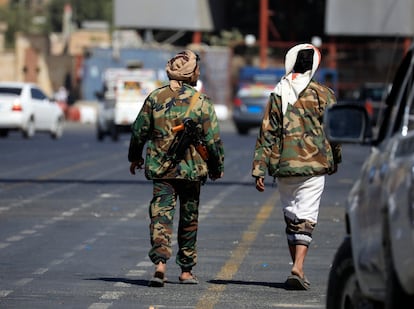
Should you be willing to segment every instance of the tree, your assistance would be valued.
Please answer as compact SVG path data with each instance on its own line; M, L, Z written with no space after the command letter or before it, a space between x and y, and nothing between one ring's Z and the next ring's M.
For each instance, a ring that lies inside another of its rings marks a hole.
M49 27L51 32L62 32L62 18L64 10L64 6L67 4L71 4L73 15L72 14L73 23L77 25L78 28L80 28L83 22L87 20L95 20L106 21L111 27L113 23L112 20L113 4L113 0L97 0L93 1L77 0L51 0L48 6L48 19Z

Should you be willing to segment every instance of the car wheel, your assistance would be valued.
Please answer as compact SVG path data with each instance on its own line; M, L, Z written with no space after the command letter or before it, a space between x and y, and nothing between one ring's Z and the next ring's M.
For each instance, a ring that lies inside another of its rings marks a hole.
M249 128L248 127L240 126L236 126L238 134L241 135L247 135L249 131Z
M370 308L372 309L377 308L378 304L371 301L362 295L356 275L352 256L351 239L350 237L346 237L339 248L336 254L329 274L326 307L328 309L341 309L364 308Z
M118 128L114 123L111 127L111 137L113 141L118 141L119 139L119 130Z
M56 122L55 126L54 127L54 131L51 132L51 137L54 139L58 139L62 137L63 133L63 124L64 124L62 119L60 117Z
M3 138L7 137L9 132L9 130L7 129L0 129L0 137Z
M105 133L103 129L102 131L101 125L100 127L99 122L96 127L96 137L98 141L103 141L104 137L105 137Z
M35 122L33 118L30 118L26 126L27 127L23 129L23 137L27 139L32 138L35 134Z
M103 141L104 137L104 132L98 128L97 131L97 140L99 141Z

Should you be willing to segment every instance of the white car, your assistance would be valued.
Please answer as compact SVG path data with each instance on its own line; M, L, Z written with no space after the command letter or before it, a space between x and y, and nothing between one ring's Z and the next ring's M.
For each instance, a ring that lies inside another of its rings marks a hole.
M57 139L61 137L63 132L64 119L64 115L62 110L56 102L47 97L43 91L35 84L22 82L0 82L0 137L6 137L10 130L17 130L22 132L25 138L30 138L34 136L36 132L46 132L50 133L52 138Z

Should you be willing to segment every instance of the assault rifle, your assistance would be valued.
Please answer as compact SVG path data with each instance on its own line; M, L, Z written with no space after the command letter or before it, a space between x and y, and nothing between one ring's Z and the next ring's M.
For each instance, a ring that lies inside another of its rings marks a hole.
M172 163L174 165L178 164L184 158L186 150L188 149L190 145L193 145L200 155L204 161L208 161L209 157L207 149L202 134L201 130L194 121L190 118L186 116L181 124L172 128L172 131L176 133L173 141L167 152L167 157Z

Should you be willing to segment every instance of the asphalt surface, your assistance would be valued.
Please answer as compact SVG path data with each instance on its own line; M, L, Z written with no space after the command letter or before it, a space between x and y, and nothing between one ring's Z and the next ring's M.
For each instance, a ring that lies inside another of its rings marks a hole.
M215 182L209 181L202 187L198 241L199 261L194 270L200 281L198 285L180 285L178 279L180 271L173 258L167 264L168 281L162 289L147 287L154 270L147 256L149 247L148 224L148 206L152 193L152 185L145 178L142 172L135 176L129 175L127 157L129 135L123 135L118 143L106 138L103 142L96 141L94 125L67 123L62 139L55 141L45 134L38 134L31 140L24 140L19 132L14 132L0 142L0 308L198 308L324 308L329 270L335 251L344 236L343 208L347 193L358 175L361 164L369 149L358 146L344 146L344 162L338 174L328 177L326 190L322 201L318 223L305 265L306 275L311 282L311 289L307 291L292 291L285 288L284 283L291 267L284 232L284 223L278 199L277 188L272 187L272 179L267 178L265 193L256 192L250 172L256 131L247 136L238 136L229 120L221 125L226 156L224 178Z

